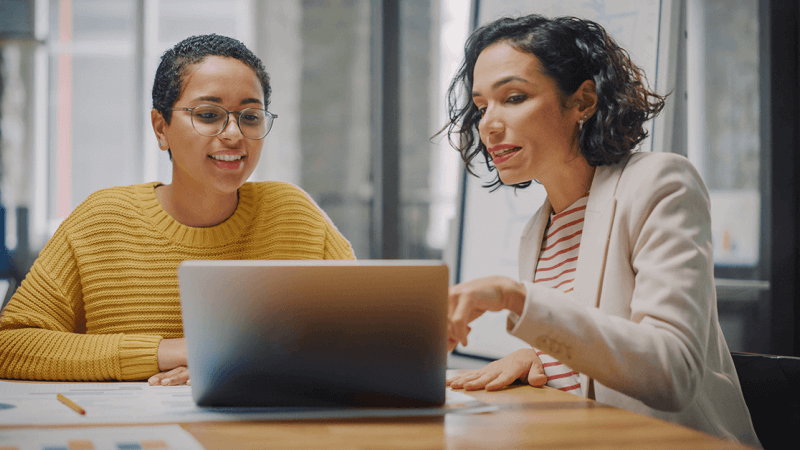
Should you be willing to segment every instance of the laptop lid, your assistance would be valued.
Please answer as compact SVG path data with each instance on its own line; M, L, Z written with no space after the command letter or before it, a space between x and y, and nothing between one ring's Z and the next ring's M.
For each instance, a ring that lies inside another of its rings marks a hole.
M204 406L426 406L443 404L445 399L448 267L440 261L399 261L364 260L360 261L185 261L178 268L183 322L194 402Z

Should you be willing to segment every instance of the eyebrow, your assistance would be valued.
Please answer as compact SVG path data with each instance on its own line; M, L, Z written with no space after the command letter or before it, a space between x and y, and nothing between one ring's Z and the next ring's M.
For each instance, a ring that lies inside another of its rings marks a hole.
M195 99L201 101L207 101L217 103L222 103L222 99L220 97L212 96L202 96ZM254 98L244 98L239 104L250 104L255 103L261 105L262 103L260 99Z
M245 104L256 103L260 105L262 104L261 100L254 98L246 98L242 100L240 104Z
M531 84L530 81L518 76L513 75L501 79L497 81L490 86L492 91L496 90L503 85L509 83L513 81L519 81L527 84ZM472 97L476 97L481 95L478 91L472 91Z

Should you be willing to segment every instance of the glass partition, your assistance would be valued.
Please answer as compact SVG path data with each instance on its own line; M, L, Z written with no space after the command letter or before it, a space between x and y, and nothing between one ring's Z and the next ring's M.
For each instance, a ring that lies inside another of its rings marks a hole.
M45 18L48 30L42 46L47 62L34 65L45 74L43 106L46 117L36 122L45 131L39 135L41 149L31 166L44 168L32 175L41 192L28 201L36 212L30 230L37 235L31 252L34 256L72 209L94 191L110 186L156 181L170 183L172 166L166 153L158 150L150 122L152 80L162 52L183 38L196 34L217 33L240 39L263 60L271 76L273 95L270 109L281 116L265 140L262 159L251 181L274 180L292 182L307 190L351 242L358 258L381 257L380 242L373 239L376 229L386 225L376 221L376 157L382 149L372 145L382 119L373 114L375 104L383 100L373 89L375 81L384 76L379 45L384 2L357 0L42 0L36 19ZM388 106L398 111L398 165L389 174L399 185L397 241L401 258L443 258L449 239L450 226L456 210L458 155L441 140L430 140L444 123L444 92L459 60L467 28L469 3L458 0L411 0L400 2L397 16L383 19L397 21L398 103Z

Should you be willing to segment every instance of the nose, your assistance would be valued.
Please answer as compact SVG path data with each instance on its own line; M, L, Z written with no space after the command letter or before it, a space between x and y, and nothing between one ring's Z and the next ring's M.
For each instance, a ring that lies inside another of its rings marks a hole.
M490 107L485 110L485 112L478 125L479 131L483 141L486 142L485 138L503 131L504 129L504 123L501 116L498 111Z
M222 131L218 136L228 139L238 139L242 137L241 131L238 124L238 115L234 112L228 112L228 118L227 123Z

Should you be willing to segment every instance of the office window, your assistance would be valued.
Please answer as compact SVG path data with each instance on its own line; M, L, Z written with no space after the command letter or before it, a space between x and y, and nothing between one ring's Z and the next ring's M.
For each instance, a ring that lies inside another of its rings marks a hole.
M42 83L44 118L35 122L44 128L32 167L44 167L31 175L32 184L19 190L40 190L22 203L37 213L31 215L32 255L36 254L63 219L92 192L106 187L155 181L170 183L172 166L166 153L157 148L150 122L151 92L154 73L163 52L189 35L216 33L240 39L263 60L271 76L273 92L270 110L280 115L265 142L262 158L250 181L272 180L287 181L305 188L351 242L358 258L382 257L379 235L376 241L375 159L381 148L375 148L373 137L381 124L373 113L373 103L381 100L372 89L375 80L383 76L381 62L376 57L376 36L381 33L382 2L359 0L44 0L36 15L47 24L40 46L46 61L29 63L46 75ZM411 0L398 3L400 13L390 19L398 23L398 105L393 105L400 118L398 133L399 163L390 176L398 182L398 258L443 258L457 196L458 155L442 140L429 140L444 123L444 91L460 59L470 2Z
M769 257L769 248L763 241L763 228L769 226L768 208L770 203L768 190L769 174L764 165L766 153L762 150L761 123L761 101L759 31L759 3L749 0L694 0L686 2L684 36L686 43L685 90L680 91L686 98L686 154L703 176L711 195L712 228L720 321L730 348L739 351L767 351L769 335L765 330L769 305L769 275L764 268L764 263Z
M49 9L50 33L47 44L49 51L50 83L49 121L50 127L48 189L48 213L50 233L64 217L93 191L113 185L137 183L141 176L141 166L138 162L140 145L137 121L139 113L136 43L137 39L136 2L132 0L51 0Z
M334 8L325 2L304 1L299 12L296 32L299 50L293 58L300 76L296 94L286 101L297 103L296 144L294 148L275 149L278 157L288 156L295 161L288 175L310 193L352 244L357 257L364 258L369 256L371 181L371 161L370 135L372 127L370 119L370 76L371 70L370 49L370 4L365 1L341 1ZM275 64L273 72L280 71L280 64ZM276 100L275 112L280 110Z

